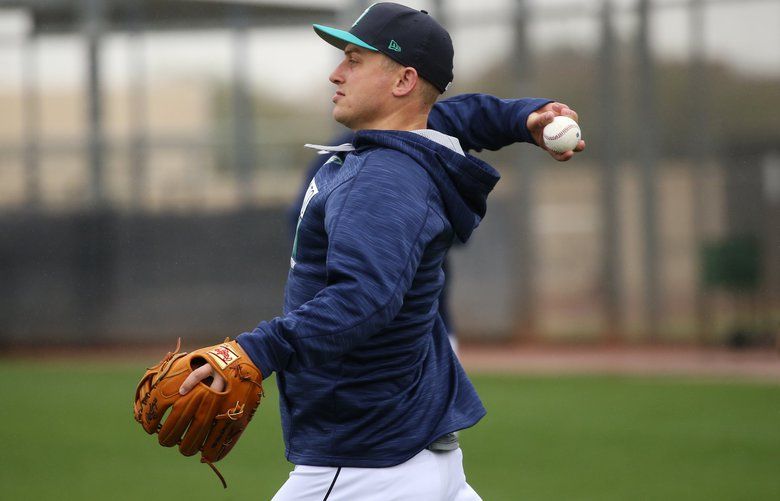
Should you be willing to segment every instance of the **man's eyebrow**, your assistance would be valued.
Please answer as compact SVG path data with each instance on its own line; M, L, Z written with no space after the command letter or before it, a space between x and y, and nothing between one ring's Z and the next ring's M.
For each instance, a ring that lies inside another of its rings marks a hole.
M350 55L354 54L357 55L359 54L359 50L356 48L352 47L344 50L345 55Z

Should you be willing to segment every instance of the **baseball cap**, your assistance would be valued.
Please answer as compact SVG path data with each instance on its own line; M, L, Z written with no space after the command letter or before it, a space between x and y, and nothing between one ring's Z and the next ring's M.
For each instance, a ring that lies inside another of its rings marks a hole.
M374 4L367 8L348 31L314 24L313 28L320 37L335 47L344 49L349 43L370 50L380 52L404 66L415 68L420 76L429 82L441 92L446 91L453 79L453 61L454 51L449 33L424 10L417 10L396 3L385 2Z

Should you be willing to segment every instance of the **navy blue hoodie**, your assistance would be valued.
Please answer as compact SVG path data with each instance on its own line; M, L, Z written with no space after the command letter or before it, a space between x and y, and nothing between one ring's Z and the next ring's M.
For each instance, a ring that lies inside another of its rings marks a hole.
M441 265L455 238L466 241L485 214L487 196L500 177L494 169L477 158L459 153L414 133L399 131L360 131L354 136L355 151L332 156L317 172L304 199L285 294L284 315L264 323L237 339L266 377L276 371L287 459L295 464L353 467L385 467L403 463L445 433L471 427L486 411L451 348L445 327L438 313L438 299L445 280Z
M237 338L265 376L277 371L282 422L289 462L316 466L385 467L403 463L445 433L473 426L486 412L451 348L437 305L444 279L441 264L454 239L467 240L486 212L486 197L500 177L494 169L477 158L465 156L409 131L360 131L354 138L355 152L333 157L317 172L305 199L286 289L284 314Z

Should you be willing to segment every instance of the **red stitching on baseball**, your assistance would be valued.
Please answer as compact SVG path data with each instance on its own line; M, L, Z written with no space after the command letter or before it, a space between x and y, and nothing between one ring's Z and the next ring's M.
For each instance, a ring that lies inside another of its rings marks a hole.
M565 127L560 132L553 136L544 135L545 140L555 140L560 138L567 132L577 126L574 124L570 124Z

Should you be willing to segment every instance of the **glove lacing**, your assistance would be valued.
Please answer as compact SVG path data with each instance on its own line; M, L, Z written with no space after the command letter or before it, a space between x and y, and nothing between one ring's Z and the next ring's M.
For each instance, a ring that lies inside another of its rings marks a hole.
M230 408L224 413L215 416L215 420L228 419L235 421L239 419L244 414L245 405L238 400L234 407ZM264 391L262 385L254 380L251 376L241 371L242 364L237 364L236 366L229 368L235 371L237 378L243 381L248 381L259 388L258 396L265 397ZM226 480L214 464L209 460L202 456L200 462L207 464L218 477L222 483L223 488L227 488ZM256 405L251 411L250 419L257 409ZM223 446L229 445L232 441L231 437Z

